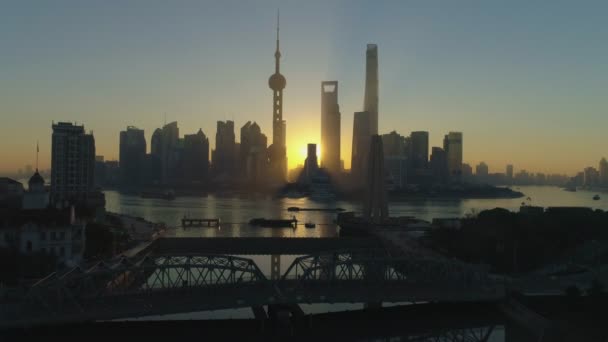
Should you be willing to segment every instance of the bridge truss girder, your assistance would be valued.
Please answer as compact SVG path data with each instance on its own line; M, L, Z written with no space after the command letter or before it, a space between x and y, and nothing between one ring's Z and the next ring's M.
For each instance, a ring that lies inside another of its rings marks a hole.
M475 292L479 286L467 288L466 285L480 285L486 279L481 275L457 271L457 267L451 269L449 264L427 259L407 259L393 258L382 252L366 250L316 254L297 258L279 280L267 279L252 259L222 255L197 255L177 256L163 255L142 257L135 261L124 258L112 263L101 262L86 270L78 268L62 275L52 275L34 285L12 310L0 313L0 318L19 318L25 321L34 316L40 321L64 317L71 319L110 319L163 313L163 306L171 306L166 313L178 313L180 309L193 311L283 303L343 302L379 302L396 298L401 302L410 298L428 298L441 289L461 287L463 292ZM428 285L436 284L430 290L424 288ZM426 291L418 291L422 287Z

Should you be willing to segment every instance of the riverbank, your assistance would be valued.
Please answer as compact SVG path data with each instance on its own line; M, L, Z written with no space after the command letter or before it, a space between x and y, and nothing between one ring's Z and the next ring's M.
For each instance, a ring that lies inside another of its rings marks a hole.
M486 185L475 185L463 187L436 187L412 188L401 190L389 191L389 200L420 199L501 199L508 199L521 198L526 195L522 192L513 190L507 187L498 187Z

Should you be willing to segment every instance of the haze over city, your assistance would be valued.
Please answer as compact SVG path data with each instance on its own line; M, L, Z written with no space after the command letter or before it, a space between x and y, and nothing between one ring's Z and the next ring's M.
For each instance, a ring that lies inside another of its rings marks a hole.
M48 1L20 0L0 4L0 298L0 341L57 339L64 342L89 340L93 337L149 340L168 335L177 340L266 341L409 341L550 342L608 341L608 146L606 142L608 71L608 1L350 0L176 0L62 0Z
M0 172L8 172L36 162L36 141L40 141L40 169L50 167L51 121L74 121L95 132L96 154L118 160L119 132L131 124L145 130L147 140L166 121L178 121L181 135L195 133L201 127L214 149L216 120L234 120L236 128L254 119L269 138L272 133L270 95L267 80L273 69L276 9L281 8L281 71L288 80L284 94L283 117L287 122L286 140L289 169L303 163L307 143L320 143L321 110L319 85L322 80L340 81L341 151L346 169L350 167L353 112L362 111L365 74L365 45L371 43L378 44L380 102L379 107L379 133L395 130L402 134L422 130L430 132L430 146L440 146L447 131L461 131L464 135L464 161L472 165L484 160L492 171L503 171L506 164L514 164L517 169L574 174L585 166L595 165L606 152L605 131L608 124L605 97L608 76L605 15L608 6L602 2L555 2L535 3L461 2L387 2L376 8L375 2L319 1L299 4L277 1L199 3L195 2L148 2L144 7L133 2L107 3L100 2L57 1L36 3L16 2L5 4L0 12L0 38L3 52L0 56L0 113L5 120L0 127Z

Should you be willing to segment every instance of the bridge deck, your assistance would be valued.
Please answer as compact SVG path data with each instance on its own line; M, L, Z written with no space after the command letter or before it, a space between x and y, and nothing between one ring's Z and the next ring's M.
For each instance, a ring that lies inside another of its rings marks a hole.
M504 324L504 318L493 303L466 302L454 304L422 304L392 307L371 311L363 310L310 315L299 321L294 321L293 336L284 336L284 340L316 341L367 340L378 339L382 340L397 336L425 335L435 332L442 332L451 329L467 329ZM248 319L228 319L224 320L197 320L174 321L176 320L94 322L55 326L47 326L32 328L25 331L21 328L0 332L0 338L5 337L7 341L23 339L25 333L33 339L43 339L51 335L58 336L63 341L83 341L93 336L109 340L113 339L117 336L142 338L150 336L156 337L169 335L174 339L190 340L201 339L201 331L211 340L236 341L240 340L255 341L271 341L280 340L277 336L277 331L268 323L265 330L258 320Z
M210 254L249 255L301 255L340 250L375 249L383 248L382 242L374 238L257 238L253 237L237 238L226 238L222 237L210 238L195 237L197 238L158 238L149 251L156 255L177 255Z

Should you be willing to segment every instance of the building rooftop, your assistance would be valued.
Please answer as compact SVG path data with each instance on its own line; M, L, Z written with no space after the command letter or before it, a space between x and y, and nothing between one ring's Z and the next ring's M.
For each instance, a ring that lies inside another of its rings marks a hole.
M44 179L39 173L37 169L33 176L29 179L28 184L32 185L33 184L44 184Z
M7 227L14 227L15 225L20 226L27 223L32 223L43 224L48 226L62 225L63 226L72 224L71 216L72 218L71 209L63 209L47 208L45 209L11 210L0 210L0 229Z
M5 177L0 177L0 184L6 184L6 185L11 184L18 185L16 184L21 184L20 182L15 180L11 178Z

